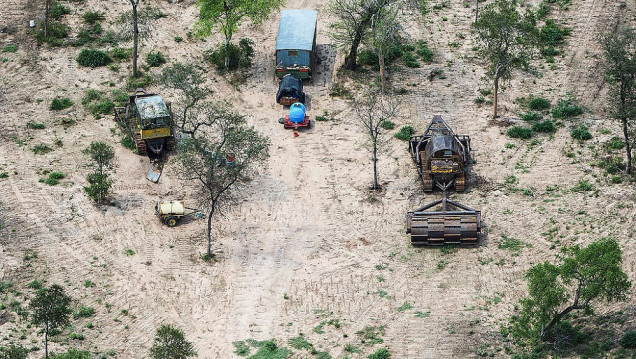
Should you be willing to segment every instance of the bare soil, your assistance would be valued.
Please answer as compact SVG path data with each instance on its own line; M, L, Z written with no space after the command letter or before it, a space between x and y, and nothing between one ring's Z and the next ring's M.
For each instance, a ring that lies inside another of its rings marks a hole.
M317 349L338 357L363 358L380 347L388 347L395 358L476 358L476 349L484 344L490 350L504 346L498 328L526 292L525 271L537 262L555 259L563 245L586 244L601 237L616 236L624 251L624 269L632 279L636 273L636 249L633 229L636 222L635 187L628 181L613 185L602 168L591 166L607 154L604 144L621 130L606 114L607 92L596 35L613 27L619 19L634 19L634 3L609 0L574 0L566 11L555 6L551 16L573 29L553 66L538 58L539 77L519 72L500 98L502 117L493 122L490 106L477 106L473 100L490 85L483 81L484 63L475 55L470 27L475 12L457 0L421 19L405 23L410 40L425 39L435 54L435 62L416 68L399 67L389 71L391 86L406 89L397 126L410 125L421 133L434 114L441 114L457 133L471 135L475 160L465 194L453 194L451 198L481 211L485 229L478 247L444 251L437 248L413 249L404 230L405 212L437 199L440 193L424 194L405 142L392 138L379 163L382 193L369 192L372 177L370 155L363 147L364 136L355 123L350 100L329 96L329 85L340 80L355 95L360 85L336 73L343 59L329 39L327 1L289 0L285 8L309 8L319 10L318 48L322 62L314 80L306 85L312 118L326 111L333 120L317 123L296 137L276 122L285 112L276 102L273 53L279 14L259 26L244 24L234 38L248 37L255 41L256 59L243 83L235 87L206 63L208 80L216 99L227 99L248 116L251 124L272 140L271 157L262 175L249 184L238 203L215 217L213 233L217 261L206 263L200 257L205 250L205 221L193 221L168 229L154 215L154 202L159 199L183 198L188 204L196 201L194 189L178 180L169 162L158 185L145 180L149 160L121 147L112 116L96 119L80 105L82 96L89 87L104 91L123 88L130 65L122 62L120 70L80 68L75 59L81 48L38 46L28 31L28 20L40 18L41 5L32 0L4 0L0 14L0 27L15 26L15 34L0 33L0 46L18 44L17 53L0 53L0 76L0 171L8 174L0 183L0 282L12 282L19 293L8 296L26 306L33 291L26 286L33 280L63 284L78 305L95 307L95 317L74 320L74 331L84 333L85 340L69 340L68 346L103 352L114 351L119 358L146 358L157 327L164 322L182 328L201 358L235 358L233 341L274 339L282 346L301 332ZM193 1L156 2L165 14L141 50L140 64L149 51L161 51L172 62L202 61L203 52L222 41L218 34L203 41L187 39L198 13ZM571 92L587 109L584 115L564 122L554 136L540 135L536 143L508 138L505 131L510 124L522 124L515 98L532 95L548 98L554 104ZM82 150L97 140L111 143L117 152L112 206L95 207L82 191L88 169ZM43 346L42 337L10 308L0 311L0 345L16 340L28 347ZM85 9L106 11L105 28L130 5L125 1L86 0L83 4L63 2L74 10L66 19L76 35ZM635 328L636 298L632 293L624 303L597 306L599 313L618 319L602 324L618 333ZM369 326L386 328L382 344L362 344L357 332ZM587 124L595 137L582 145L569 136L571 127ZM55 187L38 182L44 170L64 172L67 176ZM68 97L76 104L63 112L48 110L54 96ZM506 235L527 244L518 253L499 247ZM589 180L595 189L585 193L570 190L581 180ZM66 331L50 347L59 352L68 344ZM150 89L172 101L176 93L154 85ZM31 149L41 143L55 150L38 156ZM345 353L345 344L360 346L360 353ZM45 130L27 128L27 122L45 123ZM428 81L429 72L441 69L444 75ZM313 357L305 351L294 350L294 358ZM59 121L70 118L77 122L65 128ZM505 184L506 176L516 176L515 184ZM27 250L35 251L37 258L24 257ZM398 311L405 302L413 308ZM96 285L85 288L87 279Z

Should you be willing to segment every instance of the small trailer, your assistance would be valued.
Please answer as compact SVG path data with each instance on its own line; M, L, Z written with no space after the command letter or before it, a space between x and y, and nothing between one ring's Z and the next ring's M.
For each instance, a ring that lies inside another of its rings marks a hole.
M276 61L275 74L281 80L286 74L292 74L300 79L311 79L316 60L315 50L316 42L317 11L311 10L282 10L281 15L275 49L276 53Z
M299 102L291 104L289 114L284 117L279 119L279 123L283 124L285 129L289 129L310 128L311 126L311 121L308 115L306 115L306 110L304 105Z
M173 227L177 225L181 218L192 215L194 214L196 218L201 218L202 215L201 212L197 209L185 207L183 201L174 200L169 201L157 201L155 207L155 214L169 227ZM186 210L190 210L191 212L186 213Z
M276 98L276 102L284 106L290 106L296 102L305 103L305 94L303 91L303 82L292 74L288 74L284 76L279 85L279 90L277 91Z

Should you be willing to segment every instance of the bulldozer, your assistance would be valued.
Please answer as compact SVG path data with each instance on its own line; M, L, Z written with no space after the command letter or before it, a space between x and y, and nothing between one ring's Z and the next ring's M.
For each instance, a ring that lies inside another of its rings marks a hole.
M173 128L173 123L170 108L160 95L146 92L143 88L139 88L129 97L129 101L125 107L115 107L115 120L119 123L121 127L134 141L138 154L149 157L151 164L147 177L150 181L157 183L161 174L163 166L163 153L173 147L175 143Z
M424 191L429 192L433 191L435 183L453 183L456 191L462 193L465 189L465 178L466 168L470 155L470 137L466 135L457 136L444 121L440 115L434 115L433 119L422 136L411 136L409 143L409 150L413 159L417 166L418 172L423 184Z
M457 192L464 192L467 167L470 156L470 137L466 135L457 136L439 115L435 115L423 135L412 136L409 141L409 150L418 170L425 192L432 192L435 187L442 190L442 199L430 203L406 214L406 233L411 234L411 244L416 245L438 245L455 244L466 245L477 244L479 234L481 230L481 212L454 201L448 199L447 191L453 186Z

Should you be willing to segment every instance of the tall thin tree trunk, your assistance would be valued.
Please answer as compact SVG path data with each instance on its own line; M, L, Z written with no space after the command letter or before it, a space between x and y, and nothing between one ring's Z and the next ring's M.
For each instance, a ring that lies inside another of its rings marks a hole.
M475 0L475 22L477 21L479 12L479 0Z
M48 329L46 329L44 335L45 333L45 358L49 359L48 358Z
M496 76L494 80L494 91L493 110L493 118L499 117L498 116L497 112L498 100L498 92L499 84L498 86L499 79L500 78Z
M230 38L229 39L226 35L225 48L225 67L228 71L229 70L230 60L229 56Z
M212 258L211 247L211 229L212 217L214 213L215 209L215 206L213 201L207 221L207 255Z
M378 57L380 70L381 84L382 88L382 92L384 93L386 88L385 66L383 51L379 51Z
M45 5L45 16L44 31L45 39L47 39L49 35L48 29L49 29L50 8L50 6L51 0L46 0Z
M623 125L623 132L625 140L627 159L627 166L626 170L628 174L632 174L632 152L631 154L632 148L631 143L629 138L628 127L628 121L627 117L622 119Z
M137 6L140 0L134 1L135 0L130 0L132 5L133 27L133 77L135 78L138 76L137 69L138 50L139 36L138 19Z
M374 178L374 182L373 189L376 190L379 188L377 170L377 145L378 144L374 143L373 150L373 164Z

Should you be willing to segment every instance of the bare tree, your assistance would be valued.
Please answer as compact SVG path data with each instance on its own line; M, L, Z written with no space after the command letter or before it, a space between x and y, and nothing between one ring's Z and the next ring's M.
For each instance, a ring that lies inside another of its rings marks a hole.
M609 101L612 107L612 116L621 121L626 150L627 162L626 172L630 174L633 170L632 165L632 151L636 143L633 133L636 127L636 35L633 29L628 28L620 32L610 32L600 37L599 41L603 49L606 61L606 73L611 87Z
M120 35L123 40L133 40L133 53L132 57L133 77L137 77L138 75L137 63L139 42L145 38L151 36L155 20L161 17L162 13L156 8L150 7L146 7L140 10L138 8L140 0L129 0L132 7L131 11L124 12L118 19L117 22L121 28L120 31Z
M217 116L212 113L203 118L216 118L208 124L209 130L204 132L199 132L196 137L185 138L179 144L176 159L179 175L183 180L191 181L197 186L201 193L202 204L207 210L207 254L211 257L211 229L213 215L221 205L232 205L232 191L249 181L261 169L261 165L269 156L269 140L250 127L246 126L245 117L233 111L229 111L223 116Z
M381 94L377 89L367 89L361 97L355 100L354 105L357 123L364 132L365 136L365 148L372 154L373 172L373 190L379 190L377 165L378 159L378 152L382 150L388 140L383 136L386 134L385 125L385 121L388 122L396 116L398 111L399 103L395 98L390 98Z
M50 14L51 0L46 0L45 3L45 13L44 32L44 38L47 39L49 34L48 33L49 26Z

